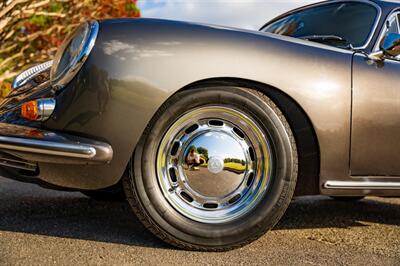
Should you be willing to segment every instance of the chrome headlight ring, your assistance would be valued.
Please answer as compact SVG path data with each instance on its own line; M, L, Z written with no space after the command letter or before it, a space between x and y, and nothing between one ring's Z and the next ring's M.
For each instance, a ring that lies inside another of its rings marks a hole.
M71 81L87 59L95 43L99 29L99 23L96 21L92 21L81 24L72 34L70 34L66 39L58 51L54 59L50 74L52 85L56 88L61 88L68 84Z
M22 86L39 74L48 70L52 67L53 61L54 60L50 60L41 64L31 67L22 72L17 76L15 78L12 84L12 89L16 89Z

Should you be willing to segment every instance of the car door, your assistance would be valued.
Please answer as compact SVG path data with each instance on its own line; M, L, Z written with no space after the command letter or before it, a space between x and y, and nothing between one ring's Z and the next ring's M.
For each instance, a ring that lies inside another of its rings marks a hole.
M351 140L351 156L350 167L352 176L400 176L400 89L399 85L400 79L400 62L399 58L395 58L387 59L383 62L373 62L369 60L362 54L355 54L353 62L352 123ZM382 28L381 39L389 32L400 33L399 20L399 12L395 12L389 18L383 29Z

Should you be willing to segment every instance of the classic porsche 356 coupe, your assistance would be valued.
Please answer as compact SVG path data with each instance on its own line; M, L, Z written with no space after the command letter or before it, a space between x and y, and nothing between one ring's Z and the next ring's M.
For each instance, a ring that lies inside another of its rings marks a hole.
M15 79L12 92L0 104L0 128L1 172L2 176L51 188L78 191L97 199L127 198L133 210L147 228L166 242L185 249L219 251L240 247L258 238L277 223L287 208L293 196L321 194L344 200L357 200L367 195L400 196L400 95L398 86L400 74L400 3L395 1L337 0L318 3L291 11L269 22L258 32L208 25L152 19L117 19L84 23L66 39L53 61L38 65L23 72Z

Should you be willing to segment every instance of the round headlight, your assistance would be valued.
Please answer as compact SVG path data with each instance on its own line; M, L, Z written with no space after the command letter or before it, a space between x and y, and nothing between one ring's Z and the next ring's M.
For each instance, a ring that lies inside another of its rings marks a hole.
M76 30L66 37L65 41L56 54L51 70L51 80L53 84L58 87L62 87L72 80L72 79L79 70L89 55L94 45L98 32L99 25L97 21L82 23Z

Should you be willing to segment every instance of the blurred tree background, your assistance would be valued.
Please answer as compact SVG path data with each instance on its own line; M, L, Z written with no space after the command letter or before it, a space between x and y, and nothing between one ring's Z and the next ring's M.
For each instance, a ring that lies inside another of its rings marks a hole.
M136 4L137 0L0 0L0 97L8 94L11 86L12 79L21 71L31 66L51 59L67 34L83 21L93 19L102 19L120 17L140 17L140 12Z

